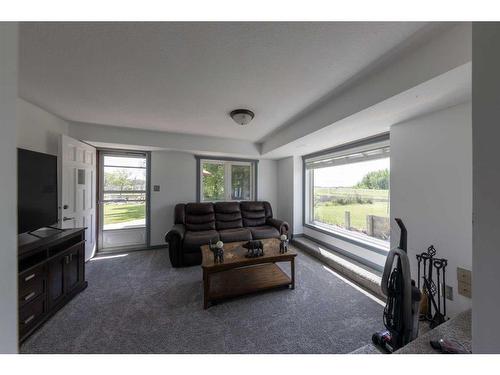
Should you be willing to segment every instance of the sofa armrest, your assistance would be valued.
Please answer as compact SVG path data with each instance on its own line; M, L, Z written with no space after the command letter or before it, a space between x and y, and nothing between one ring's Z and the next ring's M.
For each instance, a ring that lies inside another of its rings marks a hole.
M273 218L268 218L266 222L267 224L272 226L276 228L280 232L280 236L282 234L286 234L288 237L289 228L289 224L285 221Z
M165 241L168 242L172 239L173 236L178 236L181 241L183 240L186 229L185 230L185 225L181 224L175 224L171 229L170 231L166 233L165 237Z
M182 248L185 231L185 226L182 224L175 224L172 228L165 236L165 240L168 244L170 261L173 267L182 267Z

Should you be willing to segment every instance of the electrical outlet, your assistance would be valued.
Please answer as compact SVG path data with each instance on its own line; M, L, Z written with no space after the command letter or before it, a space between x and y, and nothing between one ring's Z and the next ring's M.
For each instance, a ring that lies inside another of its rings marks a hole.
M471 271L463 268L458 267L457 270L458 290L458 294L466 297L471 298L471 293L472 289L471 286L472 278Z
M466 284L471 284L472 280L471 279L471 271L460 267L457 267L457 278L459 282L462 282Z
M153 191L157 192L160 191L160 185L154 185L153 187Z
M459 294L468 298L472 298L472 292L471 285L469 284L459 283L458 290L458 292Z
M453 301L453 287L448 285L444 285L444 294L446 299Z

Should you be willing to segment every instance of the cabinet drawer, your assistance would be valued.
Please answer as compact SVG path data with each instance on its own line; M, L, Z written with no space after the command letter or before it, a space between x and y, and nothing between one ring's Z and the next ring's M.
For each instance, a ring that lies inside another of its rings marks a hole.
M38 284L41 280L45 279L46 275L46 269L45 265L41 265L30 270L24 272L19 275L19 280L18 287L21 295L24 291L29 289L33 289L34 285Z
M24 289L19 289L19 307L32 301L37 297L41 295L44 295L45 291L45 278L39 277L34 279L34 281L29 283Z
M45 299L43 295L40 295L31 302L27 304L20 308L19 313L19 327L20 335L22 335L40 321L43 316L45 312Z

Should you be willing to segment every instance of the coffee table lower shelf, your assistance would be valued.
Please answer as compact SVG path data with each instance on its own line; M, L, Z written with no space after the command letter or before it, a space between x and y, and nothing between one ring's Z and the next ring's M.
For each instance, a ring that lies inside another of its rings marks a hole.
M292 278L287 275L279 266L274 263L267 263L257 265L231 269L223 271L205 274L204 308L206 309L211 302L215 301L257 292L277 288L290 287L293 289L294 285Z

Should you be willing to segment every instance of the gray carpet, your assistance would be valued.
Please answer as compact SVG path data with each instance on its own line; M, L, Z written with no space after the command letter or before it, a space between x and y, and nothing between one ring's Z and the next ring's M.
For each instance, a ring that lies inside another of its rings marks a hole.
M458 314L453 318L433 329L428 331L424 334L420 334L416 339L402 348L395 352L395 354L439 354L436 350L431 347L430 342L432 340L444 339L456 342L460 346L468 352L472 352L472 337L471 330L472 310L469 309Z
M22 345L21 353L348 353L370 343L372 333L383 328L381 319L383 307L337 277L316 260L300 252L296 260L296 290L278 290L230 300L202 310L201 267L175 269L171 267L165 250L131 252L127 256L89 261L86 270L89 287L61 310Z
M367 344L351 352L350 354L383 354L374 344L370 343L371 344Z

